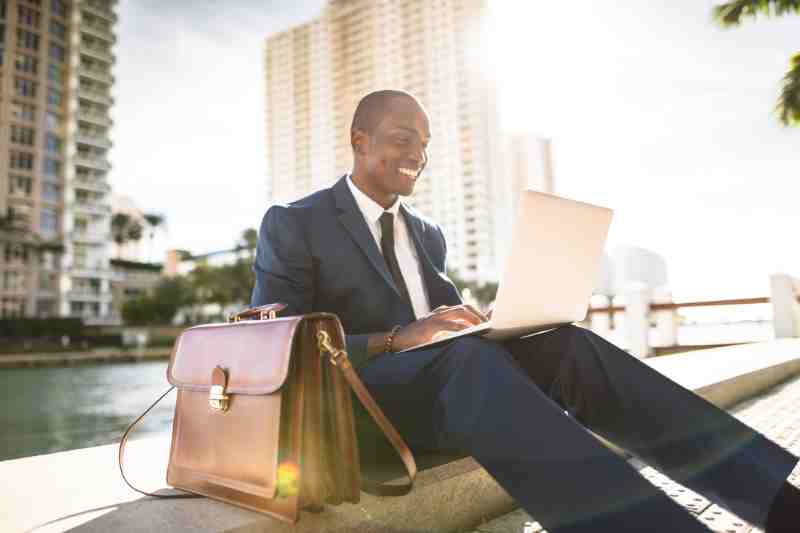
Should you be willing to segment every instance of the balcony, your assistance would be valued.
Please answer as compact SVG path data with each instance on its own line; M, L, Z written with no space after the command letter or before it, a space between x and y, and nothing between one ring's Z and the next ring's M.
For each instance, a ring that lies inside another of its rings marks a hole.
M74 161L75 165L97 170L107 171L111 169L111 164L105 159L101 157L88 156L84 156L76 155Z
M92 231L80 231L76 230L71 233L72 240L79 243L96 244L104 244L112 241L110 232Z
M111 206L108 204L99 202L81 201L75 201L70 204L76 212L97 215L109 215L111 212Z
M87 190L95 192L107 193L111 190L110 186L104 179L75 177L74 186L77 189Z
M80 25L80 31L96 38L104 40L110 43L116 42L116 38L110 28L106 28L100 25L86 24L85 23Z
M73 301L94 302L110 302L112 298L111 293L104 293L98 290L86 289L72 289L67 292L68 298Z
M111 270L107 268L103 268L103 263L99 261L94 262L78 259L80 260L75 260L71 268L69 268L69 273L72 277L83 278L109 278L111 274Z
M98 68L91 68L83 66L79 66L78 71L79 75L98 81L104 82L110 84L114 82L114 79L110 72L106 69Z
M107 114L103 113L99 113L91 112L79 109L77 114L79 119L92 124L102 126L109 127L114 123L111 119Z
M113 55L109 49L101 47L89 46L90 45L81 44L80 49L81 53L98 60L110 63L113 63L115 59Z
M112 97L102 92L83 88L79 88L78 93L79 98L81 98L97 103L107 106L111 106L114 101Z
M79 2L80 9L89 13L107 20L113 23L117 21L117 16L109 6L98 2L84 1Z
M100 135L94 135L78 133L76 136L77 143L79 143L102 148L107 149L112 146L112 142L104 136Z

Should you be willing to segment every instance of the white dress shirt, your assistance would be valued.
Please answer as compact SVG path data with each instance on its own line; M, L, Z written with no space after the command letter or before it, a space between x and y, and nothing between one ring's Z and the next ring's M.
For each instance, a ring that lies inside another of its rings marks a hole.
M420 318L428 314L431 310L422 274L420 261L403 216L399 216L400 198L390 207L385 209L361 191L348 176L347 183L366 222L376 242L380 252L382 232L380 218L384 211L392 213L394 217L394 233L395 251L400 269L408 290L413 310L416 318Z

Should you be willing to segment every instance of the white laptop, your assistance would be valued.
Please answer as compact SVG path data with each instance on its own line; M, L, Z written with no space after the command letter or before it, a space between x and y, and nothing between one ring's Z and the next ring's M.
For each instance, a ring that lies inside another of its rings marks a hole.
M401 351L407 351L437 344L466 335L479 335L491 339L503 340L543 332L559 326L585 320L590 298L598 278L602 253L612 216L612 210L606 208L534 191L524 191L520 195L517 216L502 276L499 284L491 320L456 332L441 332L430 341Z

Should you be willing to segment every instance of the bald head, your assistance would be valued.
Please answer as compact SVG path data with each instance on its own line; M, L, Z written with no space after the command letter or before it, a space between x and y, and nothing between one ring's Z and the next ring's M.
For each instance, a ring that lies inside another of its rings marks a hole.
M399 99L414 102L419 108L424 110L415 97L409 93L397 90L380 90L368 94L361 99L356 108L351 126L351 133L356 130L360 130L371 135L385 114L391 109L393 100Z

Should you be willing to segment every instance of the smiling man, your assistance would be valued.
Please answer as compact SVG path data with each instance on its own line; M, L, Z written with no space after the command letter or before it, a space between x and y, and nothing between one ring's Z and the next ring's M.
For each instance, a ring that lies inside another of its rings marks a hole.
M768 532L796 531L800 492L785 481L798 459L718 408L652 370L637 359L585 329L569 325L535 336L502 343L466 336L444 344L397 354L401 350L426 342L442 331L463 329L486 318L465 304L446 274L446 244L441 228L400 201L411 193L426 164L430 129L427 114L415 98L401 91L379 91L365 96L357 107L350 132L355 164L351 173L327 188L290 204L272 206L262 220L254 269L256 276L251 305L285 302L287 315L324 311L338 314L345 330L348 353L363 382L413 448L467 451L536 519L552 533L603 532L697 532L709 530L588 433L586 427Z

